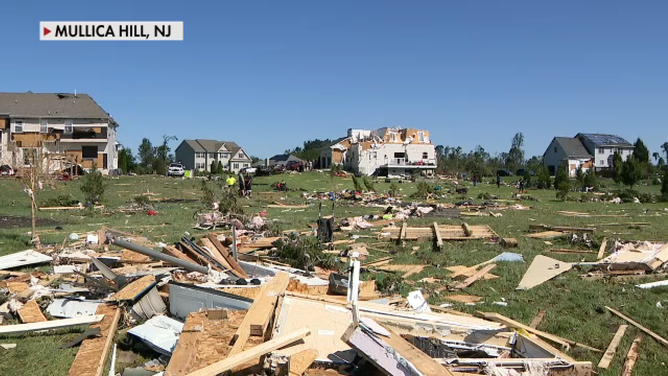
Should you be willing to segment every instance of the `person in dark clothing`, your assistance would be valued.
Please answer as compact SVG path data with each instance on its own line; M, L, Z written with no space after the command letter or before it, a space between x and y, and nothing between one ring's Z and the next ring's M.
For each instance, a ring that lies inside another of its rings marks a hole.
M244 180L245 190L246 196L250 198L252 194L252 175L249 173L247 173L247 175Z
M473 177L473 185L476 186L478 181L478 176L476 173Z
M497 188L500 188L501 178L500 174L497 174L496 182L497 186Z
M524 191L524 187L525 183L523 177L521 180L520 178L519 185L519 189L520 193L523 193Z

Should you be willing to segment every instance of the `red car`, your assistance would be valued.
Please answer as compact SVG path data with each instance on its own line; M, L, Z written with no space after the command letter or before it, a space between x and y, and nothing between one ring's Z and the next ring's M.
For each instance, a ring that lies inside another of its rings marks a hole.
M299 161L288 161L285 167L287 169L285 170L302 171L304 170L304 163Z

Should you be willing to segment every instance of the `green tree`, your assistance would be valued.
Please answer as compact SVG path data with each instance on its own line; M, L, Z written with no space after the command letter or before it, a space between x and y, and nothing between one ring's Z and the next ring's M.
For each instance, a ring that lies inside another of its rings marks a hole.
M217 174L221 174L221 176L224 172L224 167L222 161L219 161L218 163L217 170Z
M664 172L662 178L662 185L661 189L662 199L664 202L668 201L668 169L664 169Z
M84 174L83 182L80 189L84 195L85 200L93 205L101 202L105 191L105 188L102 174L97 169L96 163L94 164L92 170L85 175Z
M153 164L153 171L158 174L165 174L167 170L167 166L172 162L174 158L173 154L170 154L171 150L169 142L178 140L177 136L171 136L163 135L163 141L160 146L156 147L154 154L155 156Z
M550 189L552 186L552 180L548 171L547 167L542 166L539 170L537 178L537 188L542 189Z
M591 168L585 173L584 178L584 186L587 187L593 188L593 190L598 190L599 188L598 180L593 168Z
M584 182L585 174L581 166L579 166L576 171L576 180L581 187L584 188L585 186Z
M613 171L613 180L617 183L621 183L622 181L622 173L623 161L620 153L619 152L615 152L613 158L613 163L612 167Z
M649 162L649 150L640 138L638 138L634 144L634 149L633 156L636 160L642 164L648 164Z
M217 165L215 160L212 160L210 166L210 172L213 174L215 174L217 170Z
M140 168L142 173L148 174L153 172L153 167L155 156L155 150L151 142L148 138L143 138L141 143L138 149L139 163Z
M524 135L520 132L515 134L511 142L511 147L507 155L506 162L506 167L513 172L518 168L524 165L524 153L523 149L524 141Z
M131 149L127 148L122 148L118 154L118 161L119 167L125 175L129 172L134 172L136 169L136 161Z
M666 159L668 159L668 142L664 142L661 147L663 151L666 156Z
M642 175L642 171L640 163L637 159L633 158L628 158L622 165L621 180L624 185L628 185L632 189L635 184L641 179Z
M563 162L558 166L554 181L554 186L556 190L563 191L570 191L570 184L568 172L568 166L566 162Z

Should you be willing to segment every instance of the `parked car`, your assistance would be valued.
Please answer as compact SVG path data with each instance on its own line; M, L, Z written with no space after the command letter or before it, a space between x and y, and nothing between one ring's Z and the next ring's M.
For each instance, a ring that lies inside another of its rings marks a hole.
M300 161L288 161L285 167L287 169L285 170L299 171L303 171L304 169L304 163Z
M0 176L10 176L14 175L14 170L11 166L7 165L4 165L0 166Z
M516 171L516 175L519 176L524 176L526 174L526 170L524 169L519 169ZM529 173L532 177L535 174L533 170L532 172L530 169Z
M499 169L501 170L497 170L497 175L504 176L513 176L513 173L510 171L506 169Z
M167 175L168 176L175 176L180 177L185 175L185 169L183 165L179 163L171 163L168 168Z

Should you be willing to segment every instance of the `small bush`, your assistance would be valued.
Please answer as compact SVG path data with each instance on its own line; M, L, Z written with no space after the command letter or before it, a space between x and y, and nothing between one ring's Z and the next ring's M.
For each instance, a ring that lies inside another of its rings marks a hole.
M569 191L565 190L560 190L556 192L556 198L560 201L568 201L569 199Z
M141 207L146 207L150 206L150 200L148 196L144 195L138 195L134 197L133 200L135 204Z
M395 181L390 184L390 185L388 193L390 197L397 197L399 190L399 188Z
M362 178L359 178L353 175L352 178L353 183L354 187L354 190L358 192L363 192L364 190L364 185L363 187L364 182Z
M374 182L369 178L365 176L364 178L363 176L363 181L364 185L368 191L372 192L376 192L376 190Z
M40 206L43 207L66 207L75 206L79 204L79 200L74 199L74 197L70 194L63 194L54 198L43 200Z
M94 165L92 170L84 176L83 183L80 188L83 194L86 201L92 204L101 203L105 190L102 174L98 171L95 165Z
M286 262L296 268L303 269L309 268L311 271L313 266L319 266L328 269L334 268L335 264L334 255L325 253L321 250L316 237L294 237L294 238L278 240L275 244L276 250L271 252L272 255L278 257L281 262Z
M211 207L215 202L215 195L213 191L209 186L206 181L207 180L202 180L201 182L201 186L202 196L201 201L209 207Z
M419 182L417 185L417 192L411 195L412 198L425 199L431 194L435 191L434 190L433 187L425 182Z

